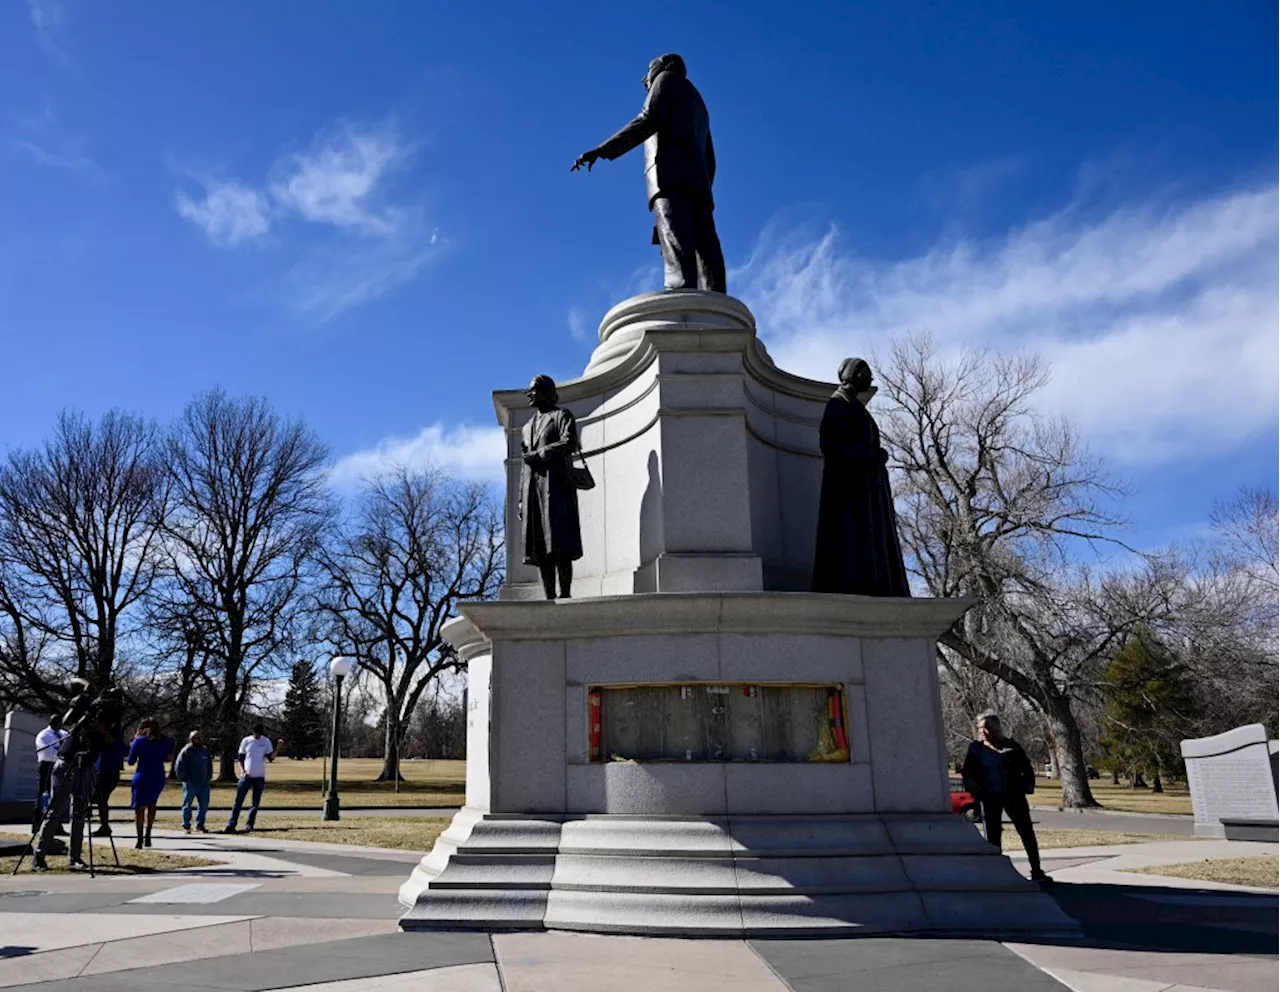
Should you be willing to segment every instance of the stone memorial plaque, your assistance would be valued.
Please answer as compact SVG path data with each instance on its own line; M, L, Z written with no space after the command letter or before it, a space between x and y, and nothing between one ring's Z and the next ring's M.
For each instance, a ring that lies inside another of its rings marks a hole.
M34 748L35 736L46 726L47 720L19 710L14 710L5 715L3 745L3 758L0 764L0 800L30 802L35 800L39 781L38 764Z
M1260 723L1240 727L1212 737L1181 741L1181 750L1185 761L1198 835L1223 836L1222 820L1247 820L1276 821L1278 808L1276 782L1265 728Z
M684 762L849 762L846 712L842 686L826 684L675 683L625 686L594 686L589 689L590 757L592 761Z

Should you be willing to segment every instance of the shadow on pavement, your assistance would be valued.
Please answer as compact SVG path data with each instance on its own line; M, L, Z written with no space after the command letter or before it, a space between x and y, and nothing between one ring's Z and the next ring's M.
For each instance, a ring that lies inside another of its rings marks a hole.
M1099 948L1209 954L1277 955L1277 895L1273 894L1160 886L1057 882L1046 889L1064 912L1081 923L1084 941L1073 940L1069 943ZM1066 943L1058 940L1039 940L1033 937L1023 940L1027 943Z

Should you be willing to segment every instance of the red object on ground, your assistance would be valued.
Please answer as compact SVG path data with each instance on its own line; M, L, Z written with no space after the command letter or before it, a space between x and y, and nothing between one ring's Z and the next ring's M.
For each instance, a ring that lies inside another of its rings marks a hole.
M953 778L950 782L952 812L963 815L972 820L976 820L978 813L978 805L973 795L964 788L963 782Z

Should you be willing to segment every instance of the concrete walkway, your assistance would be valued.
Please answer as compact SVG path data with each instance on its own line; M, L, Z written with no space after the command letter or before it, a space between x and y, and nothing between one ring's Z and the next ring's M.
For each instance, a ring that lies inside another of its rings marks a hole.
M1123 872L1123 868L1276 852L1276 846L1223 841L1184 841L1047 851L1046 864L1057 880L1052 893L1084 925L1084 939L1070 944L886 937L833 940L681 940L552 933L398 933L396 890L418 858L418 853L237 836L189 836L160 830L155 849L218 859L217 866L133 877L33 874L0 877L0 988L110 992L303 989L330 992L385 988L434 992L627 992L631 990L731 990L735 992L823 992L864 987L995 992L1192 992L1206 989L1271 992L1277 985L1276 893Z

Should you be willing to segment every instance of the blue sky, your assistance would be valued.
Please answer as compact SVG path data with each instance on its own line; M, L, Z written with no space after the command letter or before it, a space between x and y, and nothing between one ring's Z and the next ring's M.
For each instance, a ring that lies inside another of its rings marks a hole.
M1090 444L1132 488L1133 541L1147 545L1199 532L1213 502L1243 484L1275 486L1277 475L1276 8L1260 3L814 3L483 4L285 0L199 4L4 0L0 12L0 449L36 444L66 405L97 414L116 405L166 420L207 387L267 395L284 412L303 415L332 448L339 479L394 460L434 460L460 473L494 477L500 456L489 391L523 384L535 370L570 378L585 366L600 317L618 299L659 285L638 154L571 175L573 157L610 135L640 108L642 71L657 53L679 51L707 100L718 150L717 220L730 269L730 292L751 304L770 350L786 369L827 379L843 355L884 351L893 335L928 329L944 348L1031 346L1054 363L1044 409L1073 418Z

